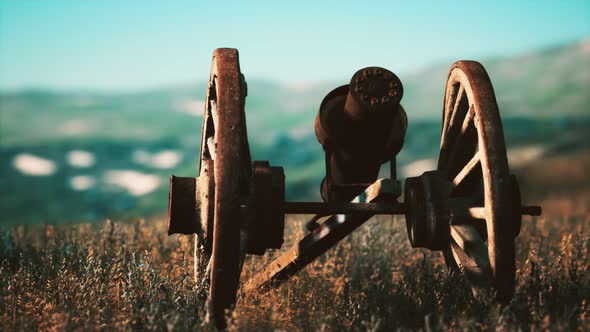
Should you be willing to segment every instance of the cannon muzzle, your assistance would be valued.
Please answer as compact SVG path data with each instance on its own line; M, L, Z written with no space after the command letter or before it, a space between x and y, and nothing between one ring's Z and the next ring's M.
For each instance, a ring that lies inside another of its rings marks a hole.
M348 201L364 190L363 185L373 183L377 178L381 164L393 159L402 147L407 126L406 114L400 103L403 93L402 83L396 75L387 69L376 67L367 67L356 72L348 85L341 86L328 93L322 102L315 121L315 129L316 135L326 154L326 174L321 187L322 198L326 201Z

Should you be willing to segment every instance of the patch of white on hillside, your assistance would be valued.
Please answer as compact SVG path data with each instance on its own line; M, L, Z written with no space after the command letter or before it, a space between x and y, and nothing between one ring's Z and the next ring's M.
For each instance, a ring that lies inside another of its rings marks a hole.
M133 152L132 157L133 161L139 164L147 165L148 166L159 169L169 169L174 167L178 165L182 160L183 156L181 152L174 150L163 150L159 152L152 154L144 150L137 150Z
M156 168L161 169L167 169L172 168L178 165L182 159L182 155L179 151L171 150L165 150L158 153L154 154L151 160L151 165Z
M179 112L196 116L202 116L204 112L205 103L203 100L187 99L179 99L174 102L174 109Z
M526 146L509 149L507 153L510 168L516 168L524 166L541 158L543 154L545 149L540 145L532 145L530 146Z
M47 176L51 175L55 173L57 169L56 163L54 161L36 156L31 154L22 153L15 156L13 160L13 165L16 170L23 174L31 176Z
M84 191L89 189L93 187L95 183L95 181L93 177L85 175L79 175L71 178L69 183L71 188L74 190L79 191Z
M105 173L105 182L123 189L133 196L141 196L152 192L156 190L160 184L160 179L154 174L144 173L132 170L112 170Z
M81 150L73 150L68 152L66 158L69 164L74 167L81 168L85 168L93 166L95 163L95 158L93 154L87 151Z

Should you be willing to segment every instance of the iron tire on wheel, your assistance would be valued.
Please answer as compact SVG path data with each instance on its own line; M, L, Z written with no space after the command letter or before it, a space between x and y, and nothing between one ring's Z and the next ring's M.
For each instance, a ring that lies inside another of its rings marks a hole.
M451 212L449 244L443 250L445 261L451 270L461 270L471 282L475 293L479 290L493 288L500 300L507 300L513 295L515 284L515 244L514 227L515 219L511 191L511 184L502 126L493 87L483 66L475 61L458 61L451 66L446 87L443 109L443 121L441 147L438 163L438 170L442 172L451 184L449 201L451 209L462 210L463 213Z
M207 303L208 317L219 328L225 328L227 314L235 302L239 283L239 277L244 256L244 246L241 234L241 222L240 199L248 190L247 186L251 164L248 148L244 110L245 90L245 82L240 71L238 53L236 49L223 48L214 50L202 132L201 153L198 187L203 234L197 234L195 245L195 276L204 268L202 256L206 259L210 252L208 274L210 282Z

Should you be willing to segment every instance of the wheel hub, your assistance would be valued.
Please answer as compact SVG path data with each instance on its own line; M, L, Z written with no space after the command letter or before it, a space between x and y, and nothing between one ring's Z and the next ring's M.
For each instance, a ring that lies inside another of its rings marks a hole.
M420 247L427 248L431 250L441 250L448 243L449 235L449 216L446 210L446 202L448 195L448 185L440 171L426 172L420 176L407 178L405 184L405 195L404 200L407 206L406 215L406 223L408 235L411 244L413 248Z
M284 212L283 207L285 195L285 181L284 172L282 167L271 167L268 161L253 161L251 184L250 186L251 192L247 207L245 228L247 237L246 246L246 253L250 254L263 255L266 249L280 249L283 243L284 225Z

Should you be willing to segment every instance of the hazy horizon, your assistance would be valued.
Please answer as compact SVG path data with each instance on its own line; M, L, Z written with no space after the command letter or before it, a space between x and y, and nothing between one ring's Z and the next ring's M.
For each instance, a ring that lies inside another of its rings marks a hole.
M17 87L7 87L0 85L0 93L17 93L34 91L54 93L78 93L83 94L87 93L102 94L129 94L177 88L178 87L185 87L196 84L206 82L209 77L201 77L195 79L184 81L170 82L163 84L157 84L150 86L126 87L101 87L93 86L71 87L53 87L46 85L32 85ZM482 62L504 59L524 57L535 53L548 51L566 46L578 45L584 43L590 44L590 35L578 39L552 43L541 47L533 48L512 54L485 56L474 60ZM332 83L343 80L335 78L329 79L319 79L315 81L286 81L269 76L249 76L247 68L242 65L241 71L245 74L248 81L267 82L295 89L301 88L305 89L312 88L319 85ZM449 60L440 60L424 64L411 70L403 70L395 72L398 74L409 76L421 73L437 66L446 65L450 66L455 61L464 59ZM209 73L209 63L204 65L202 71L197 71L200 75L204 72ZM351 68L350 76L359 68Z
M540 49L574 42L590 36L590 3L584 0L557 4L549 1L476 3L432 4L382 2L343 4L339 2L300 2L296 4L252 3L190 3L183 1L150 3L102 1L94 3L62 1L36 3L0 1L0 89L44 88L60 90L140 90L204 80L208 77L211 53L216 47L233 47L239 49L243 73L250 79L264 78L283 83L299 85L311 82L348 80L353 70L371 65L378 65L402 74L412 72L433 64L451 62L460 59L481 59L512 56Z

